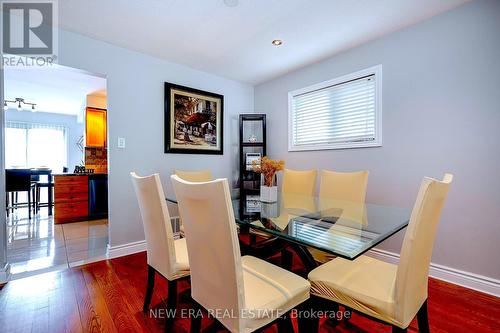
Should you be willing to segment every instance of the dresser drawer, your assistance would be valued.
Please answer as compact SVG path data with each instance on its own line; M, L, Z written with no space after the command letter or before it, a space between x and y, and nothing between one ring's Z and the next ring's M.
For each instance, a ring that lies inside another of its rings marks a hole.
M72 197L71 200L72 200L77 196L82 200L87 200L88 186L88 176L55 176L54 195L56 202L63 200L68 201L70 196Z
M88 193L88 184L86 183L82 184L78 183L70 184L62 184L56 183L54 189L55 195L57 201L57 196L58 196L77 193Z
M83 202L63 203L56 204L55 215L55 220L60 220L76 218L85 217L88 215L88 201Z
M73 191L55 191L54 196L54 200L55 204L64 203L70 203L83 201L88 202L88 192L78 191L80 190L77 190Z

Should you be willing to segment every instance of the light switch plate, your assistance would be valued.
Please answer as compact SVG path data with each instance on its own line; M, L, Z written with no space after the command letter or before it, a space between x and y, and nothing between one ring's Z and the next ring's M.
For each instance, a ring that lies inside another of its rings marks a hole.
M126 145L125 138L119 137L118 140L118 148L125 148Z

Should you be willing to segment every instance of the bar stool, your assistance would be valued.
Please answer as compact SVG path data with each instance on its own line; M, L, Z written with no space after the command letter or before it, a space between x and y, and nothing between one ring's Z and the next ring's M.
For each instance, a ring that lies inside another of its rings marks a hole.
M35 205L32 201L32 197L35 198L35 191L36 185L32 182L31 177L31 169L6 169L6 206L7 216L9 216L10 211L16 209L20 206L26 203L19 203L17 200L19 192L27 192L28 196L28 203L27 201L29 219L31 219L31 209L35 210ZM9 202L9 192L10 194L10 200Z

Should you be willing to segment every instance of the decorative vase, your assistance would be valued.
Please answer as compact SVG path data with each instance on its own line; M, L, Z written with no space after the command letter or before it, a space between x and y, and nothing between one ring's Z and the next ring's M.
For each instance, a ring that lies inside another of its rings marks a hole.
M279 206L277 202L267 203L269 202L262 202L261 205L261 217L264 218L277 218L279 215Z
M271 186L267 186L265 183L265 178L261 173L260 199L262 202L271 203L278 201L277 200L277 177L275 173L272 178Z

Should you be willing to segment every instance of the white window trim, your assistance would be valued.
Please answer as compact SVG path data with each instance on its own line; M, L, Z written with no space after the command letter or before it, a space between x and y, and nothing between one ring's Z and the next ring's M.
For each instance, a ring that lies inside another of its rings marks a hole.
M326 81L303 88L288 92L288 151L304 151L327 150L374 147L378 147L382 146L382 65L378 65L363 70ZM293 97L297 95L306 93L360 78L369 75L375 75L375 140L367 142L330 143L328 144L316 144L304 146L294 146L293 141Z

